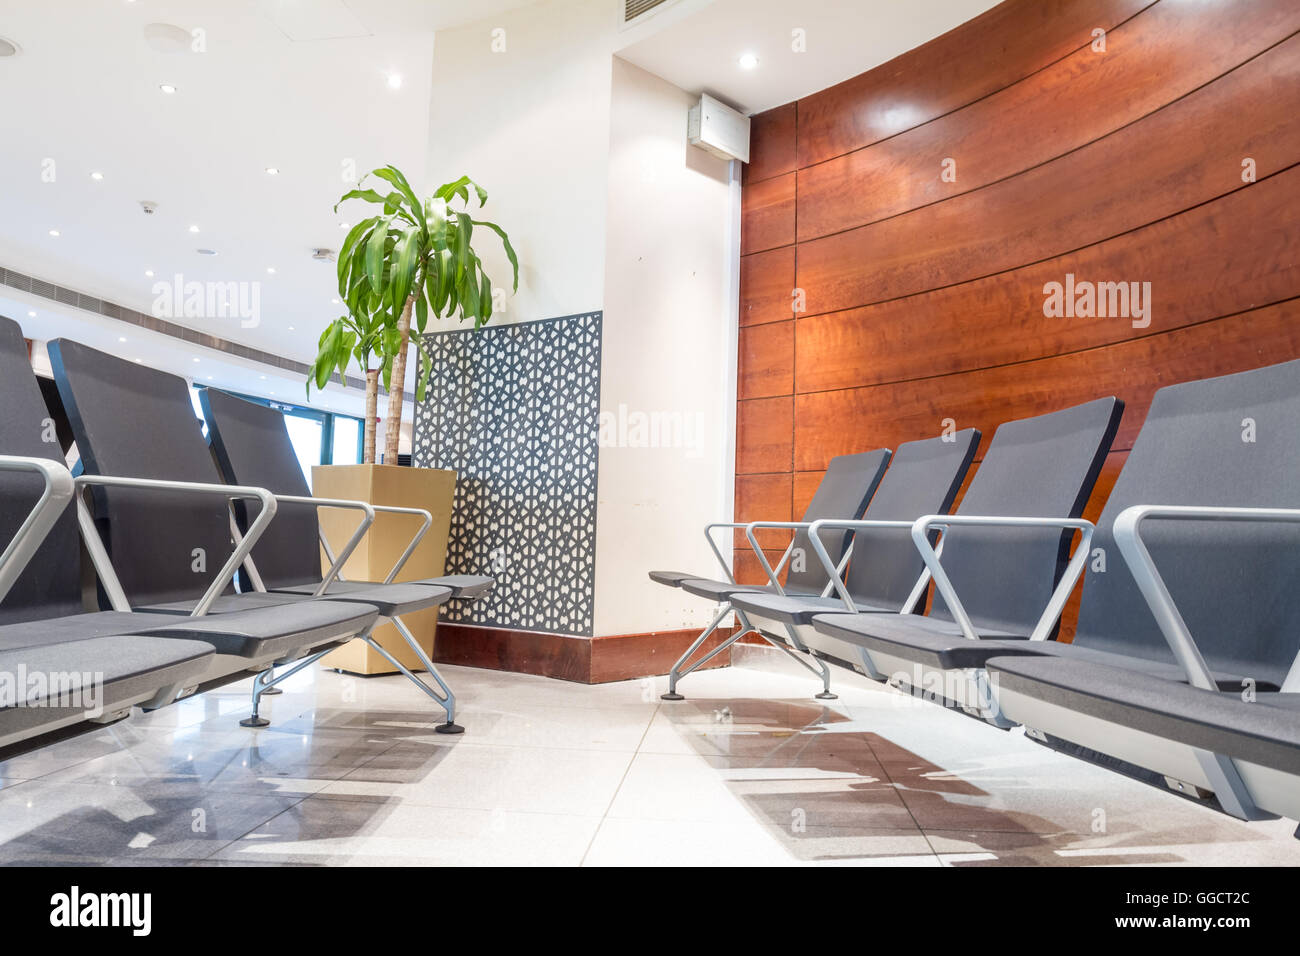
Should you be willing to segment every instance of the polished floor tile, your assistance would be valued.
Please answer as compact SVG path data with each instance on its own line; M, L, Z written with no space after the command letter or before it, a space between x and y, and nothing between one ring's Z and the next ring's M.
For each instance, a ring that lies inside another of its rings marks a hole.
M1181 797L1051 751L1025 738L847 674L836 677L837 700L816 700L817 681L767 657L742 666L691 674L680 686L688 700L663 703L664 678L591 686L457 666L444 669L458 696L463 735L438 735L441 714L403 677L359 678L323 670L298 673L262 709L272 726L254 731L237 725L249 708L247 680L0 763L0 864L221 865L822 865L895 866L1300 865L1300 845L1289 822L1242 823Z

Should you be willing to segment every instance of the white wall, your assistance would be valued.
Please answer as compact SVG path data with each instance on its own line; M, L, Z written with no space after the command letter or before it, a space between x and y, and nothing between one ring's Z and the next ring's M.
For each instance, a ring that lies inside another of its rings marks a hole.
M690 448L602 447L599 465L594 633L606 636L707 624L713 606L647 581L650 568L712 569L713 559L699 532L705 522L729 517L734 459L735 288L739 195L727 164L687 145L685 115L695 97L613 55L636 31L619 32L619 4L603 0L551 0L437 35L435 39L429 158L424 185L429 188L467 172L490 192L485 216L504 225L514 241L522 266L519 293L493 321L526 321L601 309L604 313L602 409L608 413L678 414L703 423ZM497 286L508 282L508 265L495 252L484 259ZM505 52L492 51L497 28L504 30ZM487 236L479 251L495 249Z
M608 198L605 250L605 306L601 410L634 425L658 414L659 421L699 426L675 430L679 447L627 447L641 440L634 427L606 431L618 444L601 448L597 529L595 634L606 635L678 628L706 624L714 609L709 603L648 581L650 568L713 571L716 564L700 532L705 523L729 517L734 457L734 267L737 260L730 164L690 146L686 140L686 114L695 97L617 57L613 62Z
M609 140L611 47L614 32L610 4L602 0L550 0L459 29L436 33L426 186L431 188L467 173L490 193L483 217L500 223L510 235L521 262L520 290L493 321L530 321L602 308L605 212ZM511 272L494 236L486 234L475 244L496 287L508 287ZM494 40L504 39L505 51L493 52Z

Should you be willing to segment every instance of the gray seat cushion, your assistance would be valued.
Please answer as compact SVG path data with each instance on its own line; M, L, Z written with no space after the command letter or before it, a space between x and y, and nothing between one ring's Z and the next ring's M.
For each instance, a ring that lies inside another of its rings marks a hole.
M809 625L815 616L838 611L848 613L842 600L838 597L823 597L819 595L783 595L767 592L745 592L736 594L732 600L733 605L739 609L792 625ZM860 613L896 613L889 609L863 604L855 604Z
M65 640L0 651L0 672L14 674L25 668L26 673L59 674L61 679L57 687L48 679L43 687L31 684L16 688L24 706L0 707L0 737L31 731L39 733L42 726L98 708L109 712L173 686L183 687L200 678L214 652L210 643L143 636L109 636L75 640Z
M487 594L495 587L495 577L461 574L456 574L422 579L411 583L433 586L448 587L452 592L451 599L458 600L472 600Z
M417 584L367 585L358 589L341 592L330 591L318 600L311 595L317 585L300 585L283 591L255 592L221 596L212 604L211 612L222 615L254 608L266 608L288 605L292 606L319 600L332 602L340 600L368 604L387 617L424 609L445 603L451 596L451 589ZM188 600L142 607L141 611L188 614L198 601Z
M1254 703L1242 700L1240 685L1235 691L1214 693L1131 669L1088 661L1024 657L992 657L987 664L999 687L1187 745L1300 775L1300 693L1260 692Z
M438 606L450 600L453 592L451 588L416 583L404 584L375 584L361 583L361 587L336 590L333 587L318 599L332 602L343 601L368 604L375 608L385 617L391 617ZM289 597L297 599L312 600L309 589L306 595L297 590L272 592L273 597Z
M774 593L770 586L743 585L713 579L701 578L689 578L681 581L680 588L694 595L718 602L728 601L733 594L753 591Z
M392 584L352 581L336 581L331 583L326 596L333 597L345 596L350 600L367 600L356 596L363 593L381 597L388 588L408 585L429 588L444 588L450 592L448 599L474 599L491 590L495 584L495 578L467 575L450 575L446 576ZM273 589L272 594L312 595L318 586L318 582Z
M941 670L984 668L990 658L1001 656L1035 656L1129 667L1149 675L1175 681L1184 679L1181 669L1165 662L1126 657L1088 647L1054 641L1028 641L1026 637L982 628L980 640L971 640L963 635L955 622L927 617L891 614L853 615L845 613L817 615L813 622L817 630L865 648ZM1239 687L1242 676L1220 671L1216 676L1222 687Z
M686 580L698 577L694 572L666 571L650 571L649 578L657 583L676 588L681 586L681 583Z
M206 641L216 648L218 653L244 657L282 656L307 648L350 638L374 624L380 612L370 603L354 603L331 599L300 602L210 614L196 618L178 614L152 614L155 618L168 620L146 633Z

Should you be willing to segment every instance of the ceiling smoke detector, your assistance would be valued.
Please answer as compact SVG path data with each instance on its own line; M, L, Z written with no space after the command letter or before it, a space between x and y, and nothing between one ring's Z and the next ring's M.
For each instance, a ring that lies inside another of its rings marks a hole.
M157 203L153 201L141 200L139 204L146 215L153 215L158 207Z
M21 54L21 48L16 42L0 36L0 58L13 57Z
M320 261L334 261L336 254L334 250L327 248L317 248L313 250L312 256L313 260Z

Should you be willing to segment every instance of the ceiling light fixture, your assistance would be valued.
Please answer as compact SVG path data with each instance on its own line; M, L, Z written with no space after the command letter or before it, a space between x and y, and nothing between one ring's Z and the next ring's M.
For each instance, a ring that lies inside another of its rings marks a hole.
M276 167L267 167L265 170L266 174L273 176L279 175L279 169Z
M127 342L127 338L123 336L119 336L118 341L119 343L123 343Z
M28 312L28 317L35 318L37 315L36 311L32 310Z
M173 85L164 83L160 85L159 89L165 94L173 94L177 92L177 88Z
M191 360L195 363L199 363L200 362L200 358L196 357L195 357Z
M59 237L61 232L57 229L49 229L49 235L53 237Z
M400 74L394 73L390 73L387 77L387 84L390 89L396 90L401 88L402 82L402 78Z
M90 178L95 181L102 181L104 177L102 173L97 171L95 171L90 174Z
M759 62L757 55L753 53L744 53L739 57L738 62L741 69L748 70L752 70L756 68Z
M197 234L200 231L198 225L191 225L188 231L191 233Z
M144 273L146 277L153 277L155 272L151 269L147 269Z

